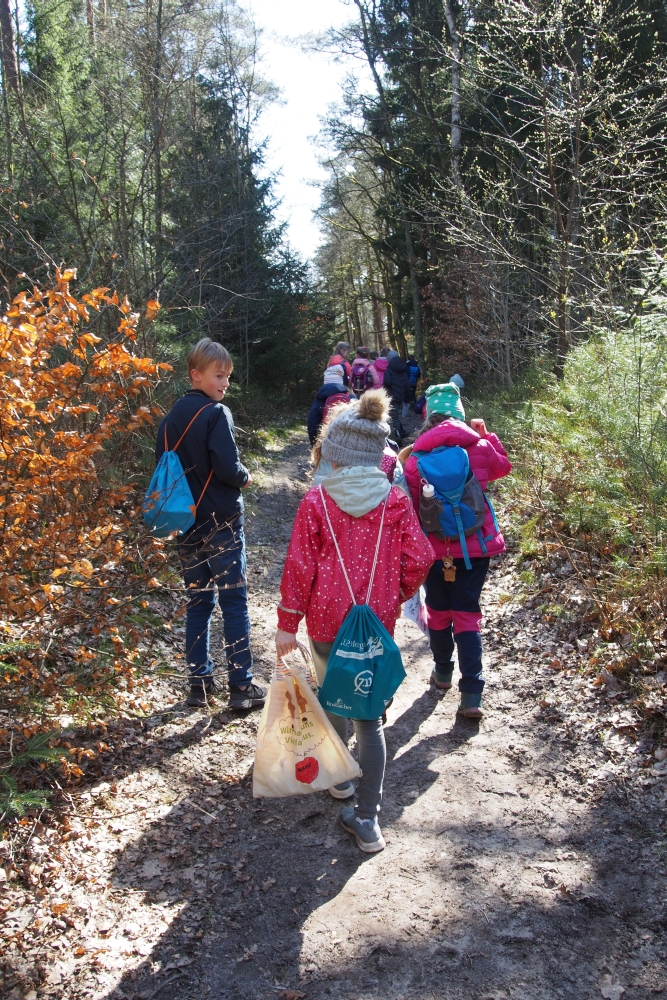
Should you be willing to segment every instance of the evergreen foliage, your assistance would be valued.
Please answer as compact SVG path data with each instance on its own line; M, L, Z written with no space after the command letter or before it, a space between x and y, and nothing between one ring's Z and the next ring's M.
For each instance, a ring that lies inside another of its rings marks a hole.
M10 764L0 776L0 822L8 819L24 817L27 809L44 809L48 807L50 792L46 790L20 790L15 774L21 768L34 763L45 765L58 762L67 750L61 746L49 746L53 739L59 735L57 732L45 731L32 736L20 753L13 756Z
M27 7L27 34L17 42L21 57L20 86L15 91L4 77L4 136L0 154L3 218L0 222L0 265L6 286L15 292L18 274L43 282L63 262L77 268L83 291L107 285L137 303L158 299L163 308L144 350L181 353L198 336L208 335L224 341L235 357L237 376L243 384L267 371L266 358L272 357L271 378L297 384L295 334L321 343L323 312L315 307L307 270L285 250L283 229L274 223L271 181L258 178L263 153L251 138L259 113L274 92L257 72L257 33L247 15L232 0L213 3L146 0L137 5L118 0L98 4L69 0L56 4L36 0ZM253 369L256 354L265 359Z

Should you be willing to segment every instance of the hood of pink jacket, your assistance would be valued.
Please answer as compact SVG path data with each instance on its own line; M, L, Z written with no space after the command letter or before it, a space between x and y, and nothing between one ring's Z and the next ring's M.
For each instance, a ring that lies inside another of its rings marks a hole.
M387 370L388 364L388 359L383 357L379 357L374 361L372 363L376 370L383 372Z
M420 507L420 478L415 451L430 452L439 447L461 446L467 450L471 468L485 491L489 482L508 474L512 467L501 443L495 434L489 434L484 440L464 422L451 418L426 432L415 441L413 452L406 462L404 471L416 511ZM502 533L496 532L491 510L487 509L484 525L482 531L486 540L487 555L492 556L504 551L505 545ZM463 555L459 541L447 542L441 541L433 535L428 535L438 559L448 554L457 559ZM480 557L483 553L476 536L472 536L466 541L470 557Z
M413 451L431 451L439 447L446 447L459 446L463 448L468 448L480 441L480 436L465 423L456 419L451 419L443 422L419 436L414 444Z

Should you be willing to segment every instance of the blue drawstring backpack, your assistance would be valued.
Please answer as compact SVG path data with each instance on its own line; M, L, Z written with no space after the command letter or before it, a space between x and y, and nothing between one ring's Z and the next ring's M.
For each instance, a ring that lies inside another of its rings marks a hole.
M420 477L434 487L436 497L440 504L439 519L441 531L434 533L443 540L460 542L466 569L472 569L465 538L477 533L482 553L486 554L486 544L494 535L484 538L482 534L487 504L492 514L495 530L499 530L494 510L480 483L470 468L468 452L459 446L441 446L430 452L415 452Z
M200 413L214 403L209 403L202 407L192 418L173 449L168 448L166 425L164 431L164 443L165 449L158 463L145 495L142 507L144 520L154 536L163 538L176 532L183 534L194 525L198 506L208 487L213 473L212 468L197 503L194 500L181 462L176 452L188 431Z
M324 681L319 694L320 703L327 712L357 720L372 720L380 718L387 705L406 676L400 652L395 642L370 607L369 602L377 564L386 506L385 499L365 605L358 605L351 585L331 523L321 484L319 488L328 525L354 605L342 624L330 653Z

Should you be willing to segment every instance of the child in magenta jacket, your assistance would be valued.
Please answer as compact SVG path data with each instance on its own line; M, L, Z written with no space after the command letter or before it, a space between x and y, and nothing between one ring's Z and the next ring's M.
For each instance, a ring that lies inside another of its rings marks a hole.
M479 600L491 557L505 551L505 542L487 502L482 534L485 548L483 552L477 532L465 539L472 569L466 569L460 541L442 541L433 534L428 535L437 558L426 579L426 601L430 643L435 665L431 679L437 688L447 691L452 685L454 643L456 643L461 678L459 684L461 699L458 712L466 717L479 718L482 714L482 645L480 627L482 616ZM458 385L450 383L429 387L426 394L426 418L423 431L413 445L413 452L430 452L440 447L460 446L467 451L471 469L485 491L489 482L507 475L512 467L505 450L497 436L487 431L483 420L474 420L467 426ZM416 454L412 454L405 463L405 475L416 509L420 506L421 483ZM445 578L446 563L453 559L453 566L446 574L454 580Z
M295 634L304 615L319 684L323 683L331 647L353 604L336 548L335 537L357 603L365 603L371 575L374 549L380 536L379 556L369 605L392 636L401 605L420 588L434 559L432 547L424 534L409 498L402 490L392 486L380 468L387 435L388 398L383 390L368 390L359 401L341 408L328 426L321 442L321 457L332 466L332 473L307 492L297 512L282 578L276 642L278 656L296 648ZM371 854L385 847L378 823L386 754L382 721L353 720L359 751L359 762L363 774L358 787L358 805L344 809L340 816L344 829L354 834L362 851ZM355 794L354 783L348 782L329 790L334 798L345 799ZM347 719L332 714L328 717L343 741L347 742Z

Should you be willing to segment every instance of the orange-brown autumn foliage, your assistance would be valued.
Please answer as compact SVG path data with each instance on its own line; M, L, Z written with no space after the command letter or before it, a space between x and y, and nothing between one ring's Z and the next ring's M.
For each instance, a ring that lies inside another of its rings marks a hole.
M23 654L0 658L0 683L4 703L56 692L66 669L74 670L65 682L77 689L77 664L95 660L96 637L112 637L121 664L125 655L122 613L138 599L165 554L142 529L137 516L138 487L132 466L132 435L154 419L149 393L169 366L135 355L134 344L139 316L104 287L76 299L69 290L74 271L58 271L52 288L36 288L15 296L0 323L0 643L13 649L17 638L24 642ZM114 332L107 342L93 333L95 319ZM153 319L159 306L151 301L146 318ZM115 669L107 654L105 669Z

